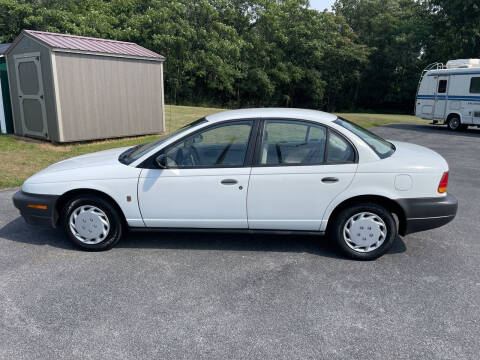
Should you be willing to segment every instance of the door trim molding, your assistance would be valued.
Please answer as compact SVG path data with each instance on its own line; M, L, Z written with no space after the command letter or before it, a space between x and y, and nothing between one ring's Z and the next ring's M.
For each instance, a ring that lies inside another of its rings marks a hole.
M229 233L252 234L297 234L319 236L325 235L325 231L289 230L267 229L249 229L227 228L193 228L171 227L130 227L130 230L136 232L188 232L211 233Z

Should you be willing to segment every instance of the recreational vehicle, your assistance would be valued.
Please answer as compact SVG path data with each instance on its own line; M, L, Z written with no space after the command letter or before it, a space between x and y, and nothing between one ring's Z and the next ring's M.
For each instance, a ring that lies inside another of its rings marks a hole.
M436 63L425 69L420 80L417 92L415 111L416 116L428 120L432 120L434 124L445 124L452 130L460 130L465 129L470 125L480 126L480 59L460 59L448 61L445 66L440 63Z

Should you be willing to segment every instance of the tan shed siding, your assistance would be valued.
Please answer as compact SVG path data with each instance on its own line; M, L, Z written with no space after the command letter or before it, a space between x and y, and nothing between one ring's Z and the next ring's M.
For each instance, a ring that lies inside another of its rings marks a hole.
M84 55L56 52L55 57L58 87L61 102L60 106L64 141L76 141L156 133L164 131L163 106L162 102L163 92L162 63L157 61L137 60L102 56Z

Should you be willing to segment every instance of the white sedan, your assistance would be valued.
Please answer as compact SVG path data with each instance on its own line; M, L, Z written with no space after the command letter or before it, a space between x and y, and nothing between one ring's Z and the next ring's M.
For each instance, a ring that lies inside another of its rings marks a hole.
M330 236L346 256L367 261L379 257L391 247L397 236L442 226L455 218L458 201L451 195L447 195L448 165L440 155L427 148L407 143L387 141L354 124L334 115L312 110L288 109L248 109L230 111L209 115L155 141L128 148L119 148L71 158L52 165L29 178L14 196L14 203L28 223L53 226L62 225L73 242L84 249L99 250L112 248L127 230L200 229L246 231L286 231Z

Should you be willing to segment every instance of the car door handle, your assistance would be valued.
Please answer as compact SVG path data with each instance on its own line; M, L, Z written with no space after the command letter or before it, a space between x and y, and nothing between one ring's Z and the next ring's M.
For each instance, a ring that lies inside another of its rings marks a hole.
M339 179L335 177L326 177L321 180L321 181L325 183L335 183L339 181Z
M234 185L238 183L238 181L234 179L223 179L221 182L221 184L226 185Z

